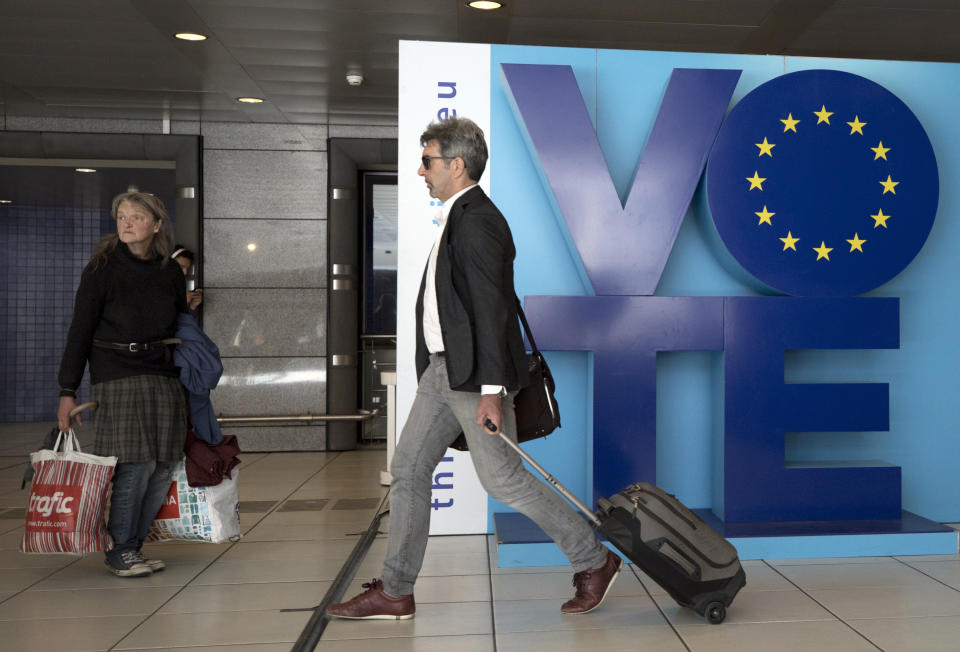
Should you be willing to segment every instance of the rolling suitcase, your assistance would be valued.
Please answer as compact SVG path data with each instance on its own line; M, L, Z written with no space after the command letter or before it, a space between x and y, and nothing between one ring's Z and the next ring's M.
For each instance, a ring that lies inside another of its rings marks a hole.
M712 624L719 624L724 620L727 608L747 580L734 547L673 496L648 483L635 483L608 498L598 499L597 529L627 557L668 592L677 603L694 610Z
M746 584L745 574L734 547L673 496L647 483L636 483L608 498L599 498L597 513L592 511L516 444L501 432L500 436L543 476L549 483L586 515L599 532L628 558L670 594L680 605L694 610L712 624L720 624L725 618L727 609L740 589Z

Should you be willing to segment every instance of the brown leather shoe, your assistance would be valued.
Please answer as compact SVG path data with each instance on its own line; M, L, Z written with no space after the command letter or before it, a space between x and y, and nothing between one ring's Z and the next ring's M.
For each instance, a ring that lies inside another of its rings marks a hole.
M622 561L620 557L608 550L606 561L600 568L582 571L574 575L573 584L576 589L575 597L562 605L561 612L567 614L585 614L600 606L613 584L621 569Z
M404 620L413 618L415 613L415 603L413 594L394 598L388 595L383 591L383 585L381 580L375 579L368 583L364 583L361 587L368 589L346 602L329 606L326 611L330 616L348 619L388 619Z

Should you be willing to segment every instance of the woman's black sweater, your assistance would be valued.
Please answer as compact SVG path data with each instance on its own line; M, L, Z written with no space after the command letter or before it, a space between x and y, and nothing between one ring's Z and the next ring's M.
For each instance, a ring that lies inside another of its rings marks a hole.
M135 257L123 242L119 242L109 256L105 266L95 270L92 262L84 269L76 296L73 317L60 367L58 378L61 388L74 390L80 385L85 365L89 360L91 384L138 375L150 374L178 377L179 372L167 350L159 348L136 353L94 346L94 340L119 343L148 343L175 336L178 314L187 311L185 280L180 266L171 260L162 266L161 259L145 260Z

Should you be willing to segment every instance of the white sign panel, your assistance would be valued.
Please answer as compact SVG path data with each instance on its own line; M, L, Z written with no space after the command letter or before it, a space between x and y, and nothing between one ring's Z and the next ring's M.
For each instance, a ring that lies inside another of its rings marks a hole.
M399 439L415 395L417 383L414 359L416 330L415 305L425 265L438 228L434 218L440 208L438 201L430 197L422 178L417 175L421 153L419 137L429 123L453 115L468 117L483 129L490 145L490 47L482 44L401 41L399 47L398 206L397 435ZM435 471L432 495L431 534L470 534L487 532L487 498L467 453L450 449ZM479 183L489 193L490 163Z

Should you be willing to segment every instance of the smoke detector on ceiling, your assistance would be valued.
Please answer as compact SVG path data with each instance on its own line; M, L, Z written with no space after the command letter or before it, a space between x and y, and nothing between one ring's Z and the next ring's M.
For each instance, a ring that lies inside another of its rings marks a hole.
M364 78L362 74L353 72L346 74L346 80L349 85L354 86L359 86L363 84Z

